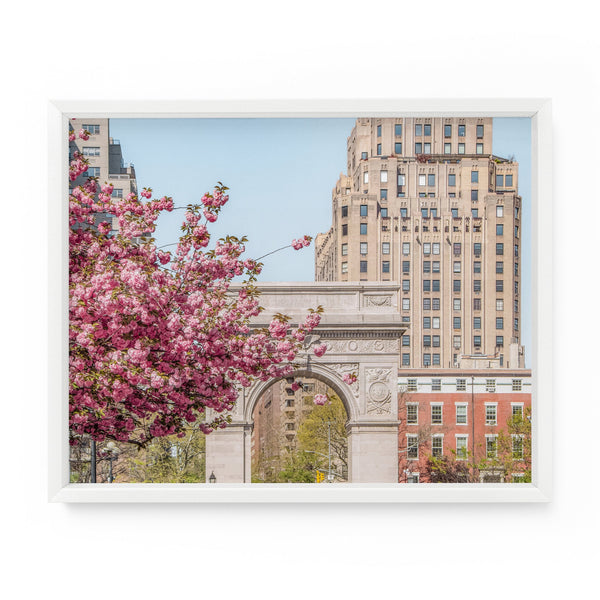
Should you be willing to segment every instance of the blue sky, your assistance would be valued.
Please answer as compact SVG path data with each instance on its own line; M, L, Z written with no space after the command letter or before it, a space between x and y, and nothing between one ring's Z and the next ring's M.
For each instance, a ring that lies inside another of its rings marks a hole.
M212 190L218 180L230 188L230 201L224 208L218 221L210 227L214 239L229 234L248 237L247 257L257 258L305 234L313 236L328 230L331 224L331 192L339 175L346 167L346 140L354 124L354 119L329 118L325 119L110 119L111 136L121 141L124 159L134 163L139 187L152 187L155 197L166 195L173 197L176 206L197 203L204 192ZM531 247L530 241L531 205L531 126L529 118L494 118L493 153L505 157L513 155L520 166L520 193L523 198L522 249L522 339L526 349L526 363L530 365L531 333ZM315 278L313 245L298 252L290 248L266 258L261 281L311 281ZM161 218L156 235L158 246L177 241L182 212L176 211Z

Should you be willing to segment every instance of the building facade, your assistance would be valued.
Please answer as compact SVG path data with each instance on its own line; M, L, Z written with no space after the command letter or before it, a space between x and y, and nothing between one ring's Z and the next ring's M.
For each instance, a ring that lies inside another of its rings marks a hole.
M409 369L400 373L399 382L400 393L399 412L399 483L433 483L439 475L449 482L517 482L531 480L531 370L492 369L463 369L457 370ZM439 459L445 457L448 462L444 465L441 473L436 470L432 457Z
M411 328L402 341L401 362L404 368L455 368L469 360L502 368L522 368L524 364L523 348L520 344L521 312L521 198L518 194L518 163L492 155L492 118L450 118L358 118L347 142L347 173L340 176L332 193L332 228L315 239L315 280L320 281L396 281L402 284L402 318Z
M69 144L70 159L77 150L89 161L88 170L81 175L74 181L70 182L70 190L82 184L90 177L96 177L100 185L107 183L113 186L112 197L126 197L130 192L137 195L138 191L134 164L125 163L120 142L110 136L110 124L107 118L100 119L84 118L70 121L69 126L71 131L79 132L82 128L90 134L88 140L83 140L78 137ZM105 215L98 214L96 218L97 223L105 219ZM115 216L112 220L113 231L118 229Z

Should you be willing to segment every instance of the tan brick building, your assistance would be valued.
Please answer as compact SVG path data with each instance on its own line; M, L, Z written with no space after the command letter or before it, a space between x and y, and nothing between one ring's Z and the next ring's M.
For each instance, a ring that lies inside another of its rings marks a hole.
M69 145L70 158L75 151L80 151L89 162L88 170L76 180L70 183L70 188L74 188L84 183L88 177L96 177L100 185L107 183L113 185L112 197L125 197L132 192L138 194L136 177L134 165L124 162L120 141L112 138L110 134L109 118L84 118L70 121L69 128L77 133L83 128L90 133L89 140L83 140L78 137ZM116 229L116 219L113 219L113 229ZM98 215L97 222L103 219L103 215Z
M315 281L396 281L402 284L402 317L411 331L402 339L402 367L430 367L442 368L469 367L523 368L524 364L520 335L521 327L521 198L518 194L518 163L492 154L492 118L362 118L358 119L347 141L347 174L341 174L332 194L332 228L316 238Z

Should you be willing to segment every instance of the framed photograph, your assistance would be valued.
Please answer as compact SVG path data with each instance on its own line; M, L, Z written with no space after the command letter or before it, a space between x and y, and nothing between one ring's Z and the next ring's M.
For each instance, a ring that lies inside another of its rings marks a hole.
M396 100L244 101L53 101L49 107L49 315L49 500L56 502L549 502L552 488L552 167L551 102L546 99L400 99Z

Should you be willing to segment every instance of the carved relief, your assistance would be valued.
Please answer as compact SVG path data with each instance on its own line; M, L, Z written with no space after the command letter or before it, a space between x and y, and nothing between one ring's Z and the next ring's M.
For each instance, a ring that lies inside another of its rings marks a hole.
M366 409L368 414L390 414L391 410L391 391L388 384L391 374L391 369L373 368L375 369L366 369L365 372L367 383L367 405Z
M357 363L350 363L346 364L328 364L327 367L333 371L338 375L341 380L344 374L356 373L358 376L359 366ZM356 399L359 395L359 384L357 380L356 382L348 386Z
M390 340L328 340L325 342L327 346L327 350L329 354L344 354L361 353L365 354L374 353L388 353L392 354L398 352L398 340Z
M377 296L365 296L364 299L365 306L373 306L377 307L386 306L392 306L392 296L388 295L383 296L382 294Z

